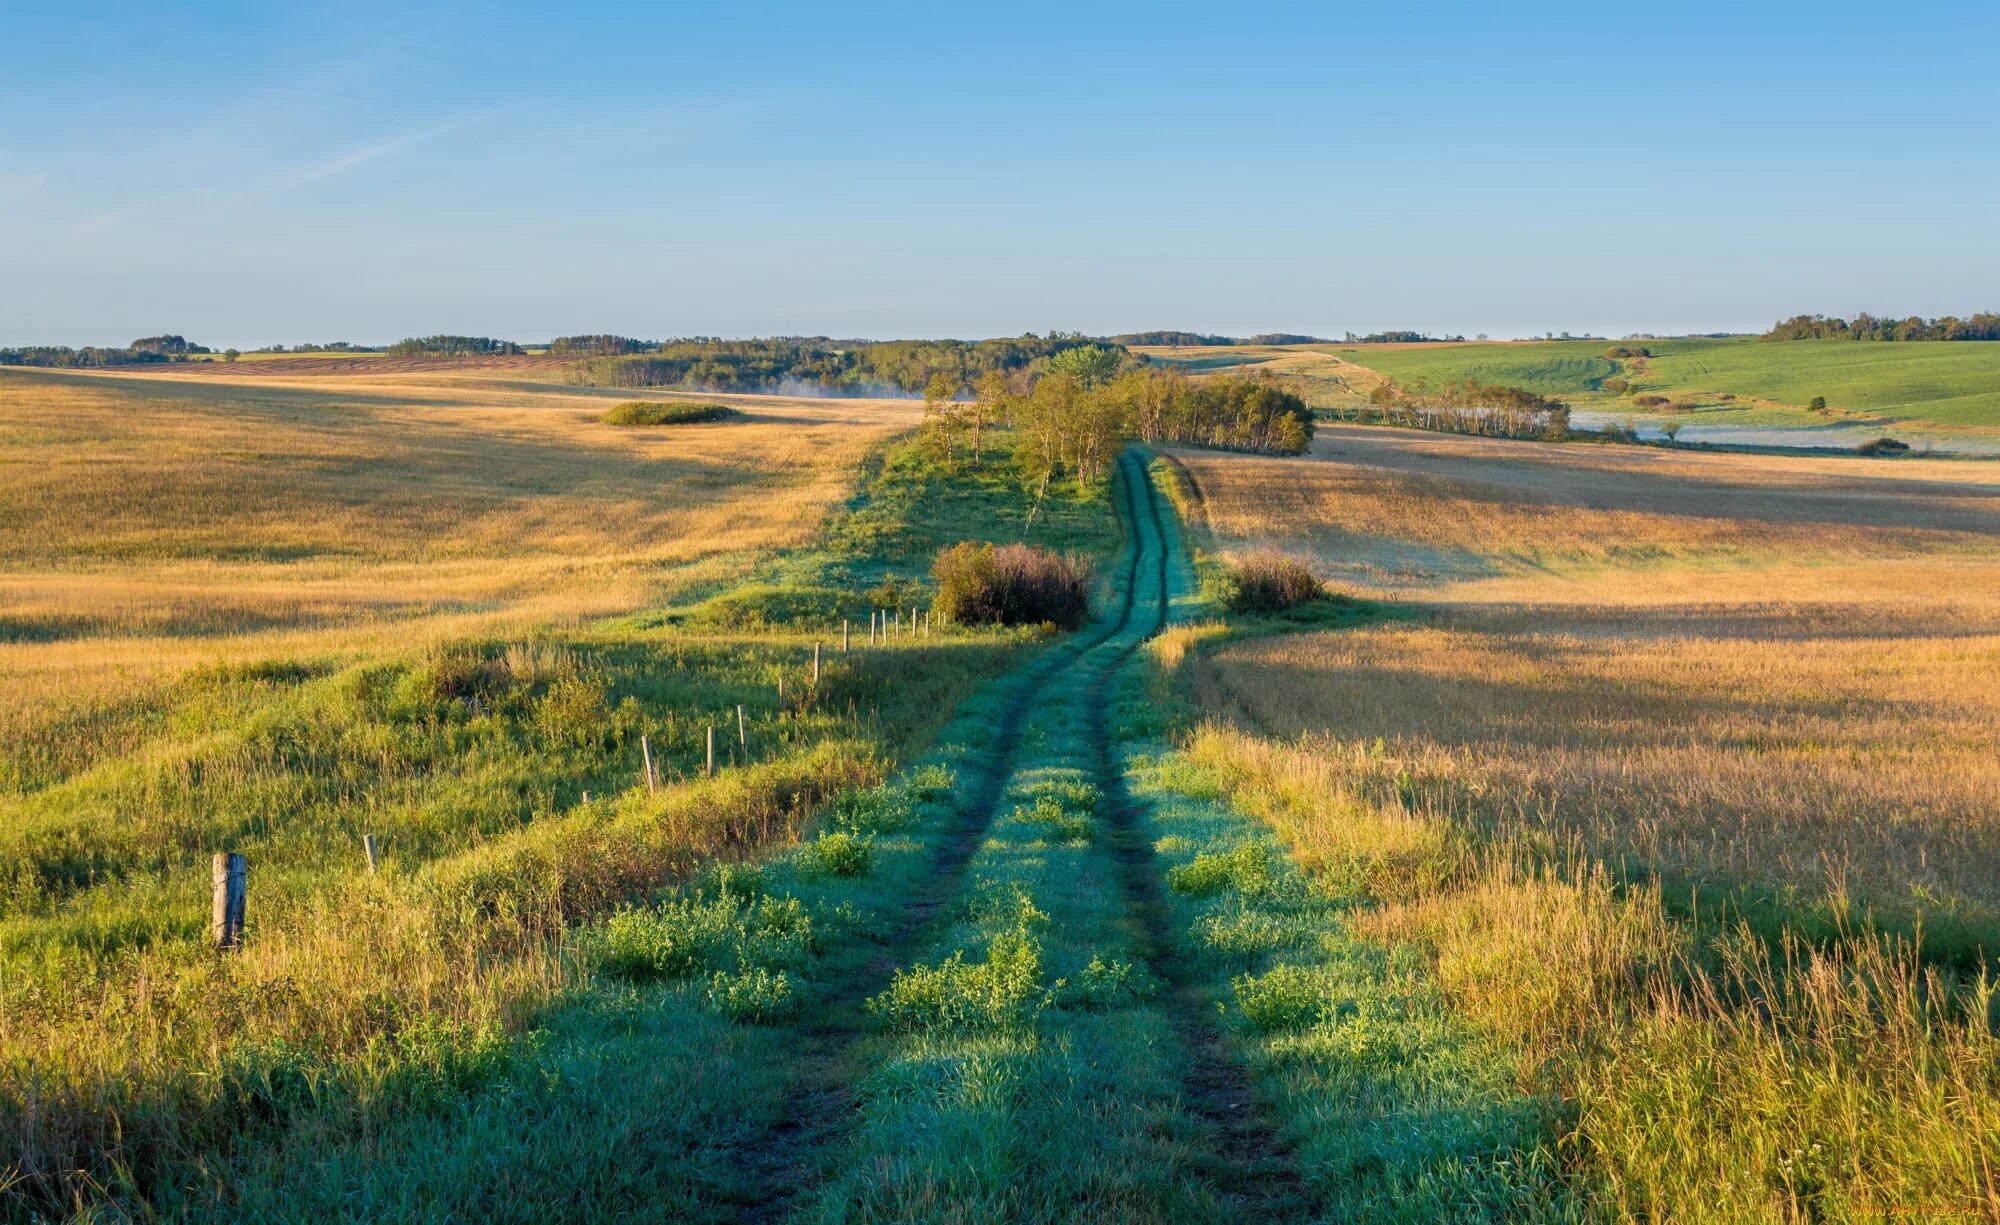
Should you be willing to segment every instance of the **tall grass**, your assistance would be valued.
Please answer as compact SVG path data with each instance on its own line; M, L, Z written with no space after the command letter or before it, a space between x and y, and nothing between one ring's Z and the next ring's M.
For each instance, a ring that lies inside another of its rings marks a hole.
M839 655L824 625L715 626L688 603L636 616L382 649L352 660L339 648L190 670L134 705L102 708L88 752L54 760L25 759L0 826L0 1135L7 1136L6 1211L110 1203L125 1211L207 1201L201 1187L251 1137L367 1134L406 1113L441 1110L511 1076L521 1054L586 986L572 948L576 927L685 878L705 863L753 858L811 835L818 811L871 785L937 734L958 704L1038 637L1017 631L960 632ZM915 532L980 536L1026 499L973 478L942 504L905 493L956 481L907 446L893 450L810 548L763 556L750 571L769 593L806 581L851 614L867 607L863 585L890 577L920 589L920 563L878 545ZM245 951L219 959L206 946L206 857L224 847L251 857L250 920ZM1053 518L1084 548L1116 538L1100 507L1085 496ZM714 988L747 1020L778 1012L775 982L747 978ZM378 835L384 869L368 876L359 848L362 833ZM710 727L717 731L718 774L703 773Z

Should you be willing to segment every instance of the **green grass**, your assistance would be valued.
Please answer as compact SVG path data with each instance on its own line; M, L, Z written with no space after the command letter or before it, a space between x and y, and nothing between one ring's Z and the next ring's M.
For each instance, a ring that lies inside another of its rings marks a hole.
M1636 390L1716 403L1695 393L1726 393L1798 408L1798 414L1745 411L1702 416L1705 422L1750 425L1803 425L1826 420L1803 412L1807 401L1823 395L1835 414L1855 414L1924 426L2000 429L2000 344L1973 342L1868 343L1831 340L1765 342L1750 338L1628 342L1576 341L1523 344L1470 344L1407 349L1345 346L1328 350L1413 388L1471 377L1578 399L1579 407L1614 408L1630 401L1600 393L1603 379L1616 375L1632 379ZM1651 350L1650 371L1634 372L1631 361L1613 362L1602 354L1619 343Z
M209 1170L255 1136L254 1151L338 1147L350 1128L374 1135L389 1117L458 1118L477 1137L487 1090L533 1095L532 1068L579 1056L563 1036L615 1029L637 984L594 986L589 923L717 862L762 854L816 833L818 808L861 823L809 838L785 872L814 898L897 877L898 804L859 791L932 742L975 689L1008 672L1039 639L1033 631L951 631L839 654L839 617L861 619L883 586L921 603L931 541L1017 539L1029 506L1000 437L992 471L946 470L910 442L889 446L813 548L769 558L744 593L698 592L652 615L543 628L513 639L445 642L359 663L292 658L197 672L126 715L145 731L131 748L40 774L0 797L0 1067L0 1127L35 1155L0 1207L96 1200L126 1205L208 1202ZM764 956L729 958L726 916L704 912L720 934L694 958L700 975L661 974L695 1017L759 1023L793 1014L810 998L811 965ZM208 854L225 846L251 858L249 946L223 962L206 949ZM1119 540L1100 487L1056 495L1034 527L1065 546L1107 553ZM814 936L852 944L855 919L815 912ZM493 1160L433 1131L439 1162ZM621 958L636 965L650 932L628 916ZM377 835L384 869L368 877L358 848L361 833ZM710 727L717 731L718 776L701 776ZM382 1195L424 1196L433 1169ZM668 1044L682 1035L650 1015L641 1026ZM717 1085L716 1110L743 1088ZM746 1063L742 1085L766 1079Z
M737 410L721 404L648 401L630 401L616 404L602 416L607 424L619 426L652 426L716 422L740 416Z

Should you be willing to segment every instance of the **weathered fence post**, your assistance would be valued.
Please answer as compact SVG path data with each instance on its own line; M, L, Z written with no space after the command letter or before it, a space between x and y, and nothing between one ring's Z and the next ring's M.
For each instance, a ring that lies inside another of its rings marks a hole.
M821 643L815 642L814 647L812 671L812 683L816 688L820 678Z
M217 949L230 950L240 947L244 928L247 896L247 861L242 854L219 852L213 858L212 938Z
M657 783L655 772L651 756L648 736L642 733L642 750L645 772L649 793L655 791Z
M376 841L373 834L364 834L362 841L369 874L375 875L378 865L377 860Z
M706 772L708 776L713 776L715 772L715 730L712 724L707 727L707 749Z
M843 655L847 654L849 650L850 620L843 617L842 645L841 648Z
M739 703L736 707L737 721L739 733L739 746L747 752L747 729L743 706Z

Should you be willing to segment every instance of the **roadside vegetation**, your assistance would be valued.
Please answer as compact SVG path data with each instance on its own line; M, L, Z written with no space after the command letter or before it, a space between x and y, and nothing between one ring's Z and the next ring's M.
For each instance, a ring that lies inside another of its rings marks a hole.
M1318 558L1337 585L1391 599L1347 629L1246 639L1248 627L1192 626L1162 638L1152 705L1180 699L1187 730L1155 767L1134 759L1171 855L1190 940L1237 962L1222 998L1310 1177L1359 1180L1357 1219L1433 1219L1444 1201L1460 1216L1659 1219L1701 1204L1705 1220L1867 1219L1912 1209L1977 1217L2000 1207L1994 1175L2000 1104L1992 976L2000 938L1992 844L1994 693L1979 680L2000 655L1991 478L1977 465L1899 487L1900 513L1886 518L1833 482L1840 462L1712 457L1667 466L1477 442L1356 452L1359 434L1342 440L1347 463L1182 455L1205 519L1197 539L1225 560L1273 545ZM1620 469L1626 491L1582 515L1575 508L1600 464ZM1501 446L1532 475L1459 462L1461 449ZM1568 521L1518 542L1512 518L1558 512ZM1786 518L1814 526L1787 549L1760 549ZM1410 496L1431 508L1420 532L1397 518ZM1603 548L1605 513L1621 513L1621 548ZM1259 820L1254 835L1214 812L1216 803ZM1509 565L1508 549L1533 542L1532 570ZM1733 521L1690 531L1692 506ZM1286 901L1292 870L1313 887ZM1285 935L1301 913L1315 939Z
M598 966L616 982L654 978L696 992L696 1038L715 1038L714 1023L777 1021L801 1003L807 954L851 929L844 912L683 900L670 934L629 916L593 937L593 922L692 882L702 868L801 844L798 872L817 880L865 879L884 861L895 820L828 817L906 803L871 791L934 741L957 707L1041 640L1038 629L916 631L907 607L930 602L925 565L940 542L1031 539L1066 552L1103 556L1117 540L1100 481L1032 496L1015 461L1016 435L992 436L983 466L944 468L921 442L898 443L862 469L862 488L800 547L764 552L680 585L667 603L409 644L335 637L189 670L74 721L60 706L9 712L41 732L15 750L3 824L8 869L0 888L0 1132L9 1137L9 1210L97 1204L204 1214L271 1196L293 1169L257 1163L301 1145L311 1152L491 1102L476 1091L514 1085L541 1053L587 1032L606 1038ZM225 847L251 859L250 920L245 950L218 960L207 941L208 856ZM206 390L174 397L180 428L201 429ZM436 1162L478 1159L429 1131ZM757 496L766 474L744 472L742 495ZM361 853L364 833L376 838L377 868Z

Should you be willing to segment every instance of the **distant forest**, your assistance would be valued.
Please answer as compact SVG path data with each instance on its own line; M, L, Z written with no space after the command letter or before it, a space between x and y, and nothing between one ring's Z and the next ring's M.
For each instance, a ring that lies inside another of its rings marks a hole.
M1985 311L1966 318L1947 316L1927 320L1916 316L1899 319L1879 317L1864 312L1849 320L1817 315L1799 315L1779 323L1761 337L1766 341L1785 341L1812 339L1836 339L1882 341L1923 341L2000 340L2000 314Z
M571 368L570 379L581 384L616 387L678 386L723 391L756 391L803 384L835 395L887 390L907 394L923 393L941 375L960 389L974 386L985 374L1022 372L1060 352L1095 344L1091 337L1053 332L1040 336L969 341L951 340L845 341L822 337L733 340L698 338L656 343L637 349L622 346L643 343L616 336L565 337L552 344L551 351L611 354L584 358ZM1121 362L1127 356L1121 348L1116 351Z
M1321 343L1332 343L1326 339L1303 334L1269 333L1241 338L1181 331L1160 330L1118 335L1102 338L1105 343L1127 346L1168 346L1191 347L1249 345L1279 345Z
M123 348L89 346L78 348L63 346L30 346L0 349L0 365L31 366L55 368L85 368L182 361L193 355L205 355L211 352L210 348L190 343L180 335L162 335L139 338Z

